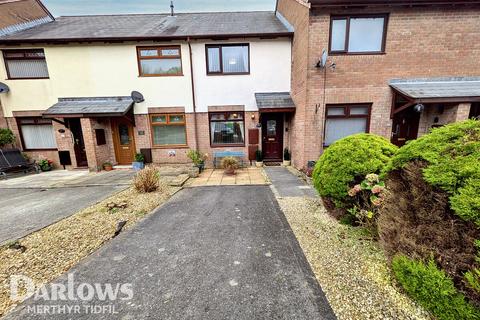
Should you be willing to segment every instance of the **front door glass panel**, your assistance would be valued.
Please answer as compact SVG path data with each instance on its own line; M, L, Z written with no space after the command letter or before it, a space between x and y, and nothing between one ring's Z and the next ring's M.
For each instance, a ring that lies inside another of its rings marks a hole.
M119 132L120 142L121 145L129 145L130 143L129 134L129 130L128 126L124 124L120 124L118 128L119 128Z

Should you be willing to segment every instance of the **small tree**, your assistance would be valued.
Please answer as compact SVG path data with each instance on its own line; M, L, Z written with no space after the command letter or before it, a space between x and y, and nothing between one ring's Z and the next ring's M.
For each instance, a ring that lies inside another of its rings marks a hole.
M13 144L15 141L15 136L11 130L7 128L0 128L0 148L2 148L6 146L6 145Z

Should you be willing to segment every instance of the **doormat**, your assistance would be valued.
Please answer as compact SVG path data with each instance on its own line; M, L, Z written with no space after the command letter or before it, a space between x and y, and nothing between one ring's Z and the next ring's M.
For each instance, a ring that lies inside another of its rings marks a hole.
M264 162L264 165L267 166L281 166L281 163L279 162Z

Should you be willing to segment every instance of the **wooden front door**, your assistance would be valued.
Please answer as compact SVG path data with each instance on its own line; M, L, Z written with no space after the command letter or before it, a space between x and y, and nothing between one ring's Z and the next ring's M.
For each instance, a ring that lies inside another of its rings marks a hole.
M262 147L264 159L266 161L283 161L283 114L275 113L266 113L262 115Z
M414 111L413 108L409 108L394 115L393 121L391 142L399 147L404 145L408 141L416 139L418 136L419 123L420 117L420 113Z
M74 149L76 164L77 167L88 167L88 163L83 134L80 119L69 119L68 121L69 127L73 137Z
M117 163L121 165L129 165L133 162L135 153L135 146L134 141L133 126L129 120L119 118L121 119L112 119L112 130L114 146Z

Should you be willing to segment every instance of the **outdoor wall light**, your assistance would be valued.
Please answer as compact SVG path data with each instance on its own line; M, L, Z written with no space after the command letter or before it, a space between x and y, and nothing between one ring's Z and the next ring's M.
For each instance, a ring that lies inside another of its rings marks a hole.
M422 104L417 104L416 106L415 104L414 111L418 113L422 113L425 109L425 106Z
M255 119L255 115L253 112L251 115L251 119L254 120Z

